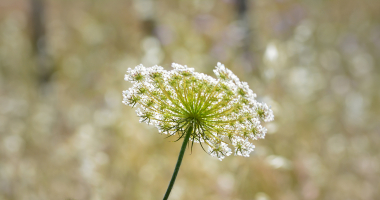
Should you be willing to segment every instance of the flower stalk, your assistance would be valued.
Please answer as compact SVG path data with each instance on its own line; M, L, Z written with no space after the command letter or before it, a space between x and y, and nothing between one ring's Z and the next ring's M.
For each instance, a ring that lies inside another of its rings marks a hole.
M169 196L174 184L178 173L181 165L184 154L185 153L188 142L193 129L190 125L187 131L183 142L182 145L178 158L173 174L164 197L163 200L167 200Z

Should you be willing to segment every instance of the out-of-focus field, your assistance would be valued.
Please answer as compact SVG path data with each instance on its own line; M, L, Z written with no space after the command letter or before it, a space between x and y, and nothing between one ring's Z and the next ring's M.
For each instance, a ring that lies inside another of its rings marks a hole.
M199 145L195 145L193 151L186 154L170 199L188 200L380 200L380 0L335 0L331 1L299 0L202 0L163 0L159 1L147 0L85 0L81 1L67 0L0 0L0 200L42 200L161 199L171 177L181 144L158 133L156 128L139 123L133 109L122 104L121 92L131 85L123 80L126 69L142 63L146 66L158 64L169 70L171 62L189 65L197 71L212 75L212 70L219 60L249 84L260 100L272 105L276 121L267 124L268 134L265 140L255 141L256 149L249 158L230 156L221 162L205 153Z

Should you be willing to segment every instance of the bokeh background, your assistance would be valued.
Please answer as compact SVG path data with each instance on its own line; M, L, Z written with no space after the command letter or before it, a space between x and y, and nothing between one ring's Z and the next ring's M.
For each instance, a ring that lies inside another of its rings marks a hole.
M206 154L199 145L186 154L170 199L183 200L375 200L380 198L380 0L163 0L159 1L149 0L0 0L0 200L46 200L161 199L172 174L181 143L159 134L155 128L139 123L133 109L122 104L121 92L132 85L123 80L125 71L141 63L147 66L158 64L169 70L172 62L188 65L198 71L212 75L212 70L219 60L250 85L261 101L271 104L275 114L275 121L267 124L269 132L265 140L255 141L256 149L249 158L231 156L221 161Z

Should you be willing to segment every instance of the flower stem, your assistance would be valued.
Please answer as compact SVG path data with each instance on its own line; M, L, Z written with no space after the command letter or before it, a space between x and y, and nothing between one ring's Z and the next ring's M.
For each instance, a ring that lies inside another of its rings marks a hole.
M171 190L173 186L180 168L182 161L186 148L188 142L193 128L192 126L189 126L189 129L188 129L183 142L178 158L171 180L168 186L167 190L163 199L163 200L167 200L170 194Z

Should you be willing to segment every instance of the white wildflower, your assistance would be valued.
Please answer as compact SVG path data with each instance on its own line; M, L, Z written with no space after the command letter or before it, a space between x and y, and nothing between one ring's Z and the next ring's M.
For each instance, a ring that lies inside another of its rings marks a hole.
M190 140L193 143L207 144L209 146L208 153L212 156L217 157L221 160L232 153L226 142L230 143L234 148L234 154L236 155L248 157L254 146L249 140L264 139L267 129L261 125L261 121L269 122L274 118L272 110L266 104L257 102L255 99L256 95L251 90L246 82L241 82L238 77L234 74L222 64L218 62L215 72L217 79L201 73L194 72L193 68L173 63L173 70L167 71L159 66L154 66L149 68L139 65L134 69L128 69L125 80L134 83L132 87L123 92L123 103L132 107L139 106L136 112L140 118L140 122L144 122L157 127L160 133L171 135L177 134L181 139L189 129L191 131Z

